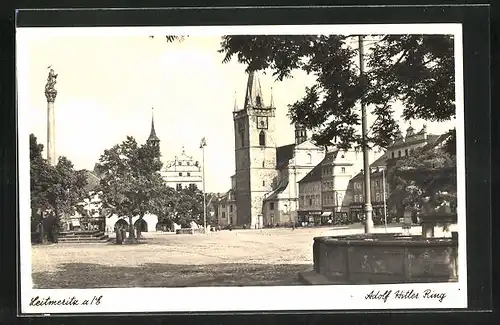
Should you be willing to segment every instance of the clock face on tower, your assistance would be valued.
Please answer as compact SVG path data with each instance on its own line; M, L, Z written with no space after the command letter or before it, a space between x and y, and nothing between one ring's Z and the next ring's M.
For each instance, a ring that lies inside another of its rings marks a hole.
M257 128L260 129L267 129L268 127L268 122L267 117L257 117Z

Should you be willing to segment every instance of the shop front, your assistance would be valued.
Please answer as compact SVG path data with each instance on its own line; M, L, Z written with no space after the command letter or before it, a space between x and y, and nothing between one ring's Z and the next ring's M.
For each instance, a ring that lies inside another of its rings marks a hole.
M363 208L362 204L352 204L350 207L350 221L353 223L362 221L364 217Z
M335 224L340 224L342 225L351 223L349 216L349 208L347 207L340 207L342 208L338 208L334 213L334 217L333 219Z
M320 223L321 215L321 211L317 210L315 211L299 211L298 214L298 220L299 224L303 226L312 225L316 225Z
M324 211L320 216L318 219L319 222L318 223L314 222L319 225L324 225L332 223L333 213L333 211Z
M384 208L383 203L374 203L372 207L372 216L374 224L383 224L385 223ZM388 219L390 219L388 215L387 217L387 221L389 224L390 220Z

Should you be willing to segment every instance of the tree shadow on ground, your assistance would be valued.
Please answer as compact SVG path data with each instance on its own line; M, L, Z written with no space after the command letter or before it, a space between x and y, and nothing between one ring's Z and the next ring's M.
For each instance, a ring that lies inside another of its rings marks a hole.
M116 288L147 287L192 287L215 286L274 286L301 285L298 279L298 273L311 270L313 265L303 264L277 264L223 263L219 264L187 265L156 263L150 263L133 267L119 266L113 266L85 263L67 263L61 265L57 272L37 272L32 274L35 289L57 289Z

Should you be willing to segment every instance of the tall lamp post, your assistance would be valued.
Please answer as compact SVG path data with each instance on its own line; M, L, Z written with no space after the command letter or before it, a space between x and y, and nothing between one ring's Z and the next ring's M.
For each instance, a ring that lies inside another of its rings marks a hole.
M385 165L382 169L382 184L383 196L383 200L384 216L385 230L387 233L387 213L386 194L386 186L385 169Z
M202 181L203 201L203 216L204 226L204 230L205 234L207 232L206 217L206 204L205 185L205 170L204 157L205 157L204 153L204 149L206 145L206 141L205 137L203 137L200 144L200 147L202 151Z
M365 233L371 233L373 229L372 209L370 187L370 174L369 157L367 141L367 118L366 109L363 97L365 93L363 93L360 100L362 117L362 142L363 158L364 180L364 192L365 202L364 206L365 222ZM358 38L359 48L359 60L360 78L363 83L364 67L364 53L363 36L359 34Z

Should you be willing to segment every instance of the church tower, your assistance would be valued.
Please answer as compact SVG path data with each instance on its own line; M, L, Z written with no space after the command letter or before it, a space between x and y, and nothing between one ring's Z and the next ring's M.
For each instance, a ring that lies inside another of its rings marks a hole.
M298 145L306 141L307 139L307 131L305 127L305 126L300 123L295 123L295 144Z
M150 134L147 140L147 144L154 146L159 146L160 140L157 136L155 131L154 122L154 118L153 107L152 109L152 114L151 129Z
M236 107L233 113L235 146L235 177L236 187L235 196L237 208L237 224L249 226L253 228L257 225L262 223L261 217L263 200L266 193L270 192L277 177L276 162L276 137L275 109L272 104L266 105L263 97L258 72L249 72L244 105L241 110Z

